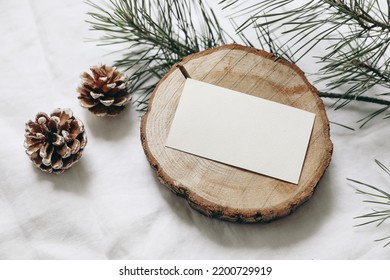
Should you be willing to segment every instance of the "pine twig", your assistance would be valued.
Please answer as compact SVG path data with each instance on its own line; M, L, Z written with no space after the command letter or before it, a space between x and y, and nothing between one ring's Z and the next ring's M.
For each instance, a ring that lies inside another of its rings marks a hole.
M363 200L363 202L372 204L378 206L382 206L384 210L378 210L374 209L369 213L355 217L355 219L363 219L367 221L358 224L355 226L363 226L371 224L381 225L390 219L390 193L382 189L359 181L352 179L346 179L353 183L361 186L369 190L366 191L359 188L356 189L357 194L358 194L370 197L371 199L367 200ZM390 176L390 170L383 164L377 160L375 160L378 166L386 173ZM383 238L378 239L374 240L377 242L386 240L390 239L390 235ZM385 243L384 247L390 245L390 242Z
M337 99L335 108L340 109L354 100L382 105L389 106L389 100L369 97L366 93L374 87L382 87L387 93L390 86L390 60L388 53L390 46L390 0L386 5L377 0L355 1L325 0L309 0L301 4L291 0L260 0L255 4L248 4L242 0L222 0L221 4L240 11L233 14L235 20L244 19L238 24L237 31L241 32L254 25L257 30L267 29L272 30L273 36L277 38L282 42L276 50L285 49L290 49L290 59L296 62L304 58L308 60L313 48L324 43L329 43L320 57L312 57L323 66L317 74L317 82L326 82L326 92L341 91L345 94L322 93L322 97Z
M147 107L150 95L156 84L172 66L185 56L206 49L224 44L229 37L220 25L212 9L207 6L202 0L191 0L187 1L175 0L160 1L156 0L111 0L105 4L96 4L90 0L86 1L95 11L87 13L91 17L88 21L94 31L101 31L104 35L99 39L106 44L121 44L125 46L123 57L114 64L130 72L130 91L137 97L134 102L139 110L144 111ZM193 20L194 14L198 14L199 24L194 24Z
M390 106L390 100L386 100L372 97L366 96L358 96L341 94L335 93L331 93L320 91L319 92L319 96L323 98L342 99L354 101L358 101L371 103L381 105Z

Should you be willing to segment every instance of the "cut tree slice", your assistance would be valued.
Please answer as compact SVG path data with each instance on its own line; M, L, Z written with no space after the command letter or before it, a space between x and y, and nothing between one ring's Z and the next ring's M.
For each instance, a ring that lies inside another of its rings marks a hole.
M142 117L141 130L141 139L145 153L152 167L156 170L159 180L175 193L187 199L191 207L208 216L233 222L267 222L287 215L311 197L319 181L329 164L333 148L329 133L329 124L322 100L318 96L317 90L308 82L303 73L298 67L282 59L278 59L266 52L235 44L231 44L208 50L186 57L181 62L192 78L198 80L305 110L314 113L316 117L300 179L298 185L289 183L252 172L165 147L167 137L183 89L185 78L176 66L171 69L159 83L152 94L147 113Z

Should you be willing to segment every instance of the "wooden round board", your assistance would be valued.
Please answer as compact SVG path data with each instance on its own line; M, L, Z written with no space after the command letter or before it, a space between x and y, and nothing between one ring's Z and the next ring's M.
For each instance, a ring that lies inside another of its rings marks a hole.
M145 153L152 167L156 170L159 180L176 194L185 198L193 208L208 216L233 222L267 222L287 215L312 196L316 186L329 164L333 148L329 133L329 124L322 100L318 96L317 90L309 83L301 70L296 66L281 59L277 59L267 52L235 44L231 44L200 52L184 58L181 63L185 67L192 78L248 94L260 97L315 113L316 117L300 179L298 185L293 184L172 149L164 147L166 140L183 88L185 79L177 67L173 67L159 83L152 94L148 109L141 122L141 139Z

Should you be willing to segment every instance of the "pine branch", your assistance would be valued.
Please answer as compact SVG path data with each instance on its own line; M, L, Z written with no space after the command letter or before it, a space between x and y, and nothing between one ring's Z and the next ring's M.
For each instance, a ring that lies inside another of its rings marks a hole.
M385 209L378 210L374 209L369 213L355 217L355 219L363 219L367 222L363 222L355 226L362 226L371 224L375 224L379 226L390 219L390 194L382 189L359 181L352 179L346 179L353 183L361 186L369 190L367 191L357 188L357 194L364 195L373 199L367 200L363 200L363 202L368 203L375 205L379 207L381 206ZM382 170L390 176L390 171L387 167L377 160L375 161ZM386 240L390 238L390 234L389 236L375 240L377 242ZM390 242L385 243L384 247L390 245Z
M262 0L249 6L244 0L222 0L221 4L232 9L240 9L233 14L235 20L243 19L236 31L241 32L254 24L256 29L268 28L282 43L278 49L291 49L291 60L298 61L303 58L308 59L313 48L318 45L324 46L325 51L323 56L315 57L313 63L318 62L324 65L318 73L316 83L325 82L327 92L338 91L345 93L341 95L329 94L323 97L332 98L338 98L334 108L339 109L346 105L353 100L388 105L387 100L372 98L366 95L373 87L381 88L388 94L390 86L389 58L388 53L390 45L390 1L385 5L376 0L367 1L317 0L307 1L299 6L294 0Z
M212 9L208 8L201 0L182 1L168 0L164 1L152 0L111 0L107 3L97 4L89 0L87 2L95 11L88 13L91 19L87 21L91 24L92 30L105 33L100 39L105 44L122 44L124 55L114 64L130 72L130 91L139 97L135 100L138 110L146 110L150 94L157 83L171 67L183 57L202 50L225 44L227 35L220 25ZM200 23L196 26L191 18L198 14Z
M341 99L359 101L366 102L376 104L390 106L390 100L386 100L372 97L366 96L354 96L341 94L335 93L331 93L320 91L319 93L320 97L325 98Z

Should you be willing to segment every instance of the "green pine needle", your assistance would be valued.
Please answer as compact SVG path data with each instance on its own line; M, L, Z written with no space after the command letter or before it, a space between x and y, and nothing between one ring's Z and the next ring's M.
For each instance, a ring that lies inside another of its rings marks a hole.
M384 208L380 210L374 209L369 213L355 217L355 219L363 219L367 221L361 223L355 226L362 226L372 224L376 224L376 226L380 226L390 218L390 194L382 189L359 181L352 179L347 179L355 184L362 186L364 189L359 188L356 190L358 194L366 196L370 198L362 201L365 203L369 203L375 206ZM375 161L381 169L389 175L390 175L390 171L387 167L377 160ZM390 235L376 240L374 241L382 241L390 239ZM385 243L384 247L390 245L390 242Z

